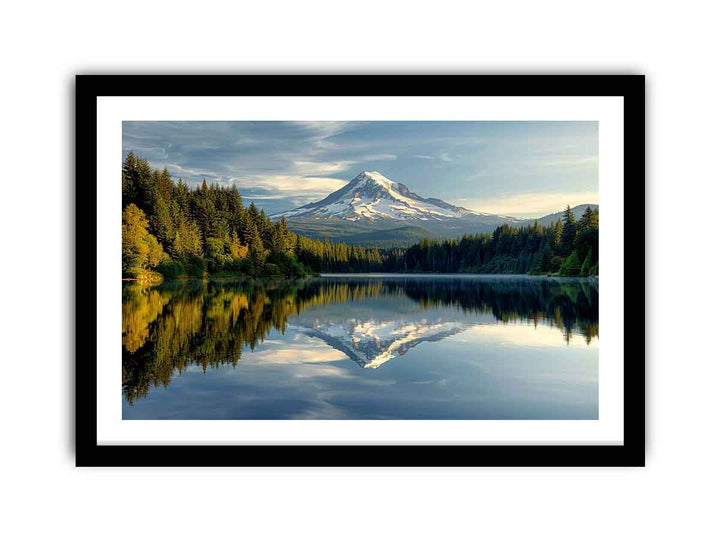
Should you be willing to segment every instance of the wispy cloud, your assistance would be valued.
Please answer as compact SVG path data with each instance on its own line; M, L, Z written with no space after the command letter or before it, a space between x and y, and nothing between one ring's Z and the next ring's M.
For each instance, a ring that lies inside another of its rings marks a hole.
M180 178L184 177L187 178L200 178L212 181L215 180L221 180L221 176L215 172L207 169L199 169L191 167L184 167L176 163L167 163L165 166L171 174L172 176Z
M444 152L437 155L415 154L411 155L412 158L427 160L438 160L446 162L450 162L453 161L451 157L448 153Z
M308 191L326 193L337 190L348 182L341 179L326 177L296 176L292 175L269 175L267 176L251 176L232 178L229 181L239 187L252 188L259 188L267 191L276 192L299 192Z
M531 192L508 194L485 198L459 198L452 201L457 204L476 211L521 217L541 217L545 215L562 211L568 204L572 207L582 204L598 204L598 195L596 191L584 191L582 192Z
M357 163L356 161L351 161L348 160L344 161L319 162L309 161L295 161L293 164L293 172L300 176L309 175L326 175L335 174L346 170Z
M393 180L405 183L418 194L437 197L451 202L463 197L476 199L477 207L485 211L500 210L504 213L531 213L543 205L521 195L512 200L506 193L553 192L570 193L597 190L597 123L591 122L264 122L129 122L123 122L123 153L132 152L149 160L153 167L168 167L173 177L194 186L204 180L228 185L235 182L246 200L257 199L268 213L274 213L316 200L341 187L363 169L378 170Z
M374 154L372 155L363 156L362 161L392 161L397 159L397 156L393 154Z
M274 347L257 351L243 359L246 365L259 364L267 365L272 364L288 365L325 363L343 361L347 361L348 357L343 353L327 346L320 346L306 345L302 347Z

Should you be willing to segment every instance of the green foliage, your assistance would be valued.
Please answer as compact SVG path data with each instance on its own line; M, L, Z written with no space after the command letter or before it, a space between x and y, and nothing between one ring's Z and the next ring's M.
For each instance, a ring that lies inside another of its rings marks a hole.
M299 276L321 271L363 271L380 269L381 256L378 250L366 250L342 244L326 244L322 241L302 239L290 231L284 218L274 224L262 209L252 204L246 209L235 186L227 188L205 182L192 191L181 180L174 184L167 170L153 170L147 161L129 153L123 164L122 180L124 216L123 233L123 275L134 277L140 272L152 269L165 259L159 270L168 279L184 276L202 277L208 272L212 274L261 276L266 275ZM158 239L168 247L166 255Z
M559 254L562 256L568 256L573 251L578 230L576 220L574 214L568 205L563 213L562 224L562 231L559 246Z
M124 209L122 217L122 271L124 276L136 278L144 271L153 269L167 256L163 251L162 246L153 235L149 233L147 229L149 224L144 212L134 204L130 204Z
M262 276L267 277L277 277L281 276L281 273L279 267L273 263L266 263L262 269Z
M181 277L185 275L185 269L183 265L179 262L167 259L158 264L157 271L166 279L176 279Z
M564 260L562 257L558 256L554 256L551 260L549 269L549 273L553 274L558 273L562 265Z
M206 265L205 261L202 257L198 256L191 256L185 260L184 265L186 272L189 277L200 278L204 277L206 269Z
M460 240L432 240L426 239L404 250L398 250L385 254L383 262L383 270L393 272L412 271L452 273L458 272L504 274L537 274L558 273L565 259L563 255L563 241L568 242L570 238L578 239L576 224L573 217L567 217L567 233L563 224L559 221L550 226L540 226L537 221L530 226L517 228L506 225L499 226L492 234L464 235ZM584 230L589 250L597 254L595 247L597 240L597 219ZM573 242L570 253L576 248Z
M225 270L229 275L255 276L255 267L252 260L248 258L244 258L242 259L237 259L226 265Z
M577 254L578 253L574 251L565 259L558 273L562 276L576 276L580 275L581 267Z
M208 270L212 273L221 271L225 266L233 261L233 259L228 250L226 250L226 243L222 239L210 237L206 241L206 258L208 265Z
M591 276L590 271L592 267L591 261L592 249L587 254L585 258L581 267L580 274L582 277L586 277Z
M579 259L584 261L588 254L591 254L590 265L594 265L597 261L597 257L599 240L599 213L588 207L578 223L578 229L575 244L575 250L577 251Z
M270 255L265 266L266 268L271 265L275 268L271 269L273 270L277 269L277 274L286 277L302 277L310 274L311 272L290 253L276 252ZM270 276L274 274L266 274Z
M548 226L534 224L518 228L503 224L491 234L464 235L458 239L442 240L429 235L408 248L392 247L407 244L425 231L415 226L395 230L396 244L386 243L380 248L372 231L358 229L358 233L370 247L305 237L291 232L284 218L273 223L264 211L251 204L246 209L237 189L204 182L193 190L181 181L174 182L167 170L153 170L147 161L129 153L123 163L122 175L123 213L123 276L133 277L156 268L169 279L180 276L202 277L206 274L261 276L298 276L321 272L455 272L540 274L575 271L573 261L567 262L573 252L578 261L577 272L569 275L579 275L587 260L586 275L597 275L598 262L599 213L588 208L578 222L568 206L560 220Z

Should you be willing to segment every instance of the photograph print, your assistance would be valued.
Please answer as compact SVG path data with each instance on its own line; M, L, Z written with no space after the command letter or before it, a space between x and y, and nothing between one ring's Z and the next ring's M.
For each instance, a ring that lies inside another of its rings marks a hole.
M356 76L79 76L77 90L78 228L77 268L96 268L78 288L78 355L76 375L77 461L78 465L237 466L497 466L642 465L644 461L644 353L641 339L644 319L633 306L643 306L644 80L641 76L362 76L383 93L358 95ZM416 95L417 88L442 88L441 95Z
M123 419L596 419L598 415L599 281L598 122L123 122L122 215L122 383Z

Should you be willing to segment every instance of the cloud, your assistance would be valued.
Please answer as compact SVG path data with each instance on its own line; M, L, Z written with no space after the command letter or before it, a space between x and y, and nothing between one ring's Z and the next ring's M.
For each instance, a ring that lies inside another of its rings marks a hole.
M522 217L541 217L545 215L562 211L568 204L572 207L582 204L598 204L598 191L583 191L581 192L531 192L508 194L487 198L463 198L455 199L456 203L472 210L489 213Z
M363 122L198 121L188 122L123 121L123 150L147 159L154 168L168 167L174 179L181 179L192 187L205 180L223 185L236 184L247 201L257 200L270 215L323 198L341 187L363 169L374 169L397 181L405 182L417 193L450 201L459 197L470 197L472 202L463 205L487 210L491 208L523 215L546 212L536 200L511 199L505 192L555 191L570 192L597 189L597 124L569 122ZM553 200L544 205L556 212Z
M335 174L346 170L357 163L356 161L351 161L348 160L344 161L319 162L307 161L295 161L293 164L293 172L300 176L311 175L326 175Z
M373 155L368 155L363 157L361 161L387 161L396 160L397 156L393 154L377 154Z
M453 161L449 154L445 152L437 155L415 154L411 155L411 157L419 159L430 160L438 160L446 162L450 162Z
M265 195L276 194L290 194L319 193L326 194L341 188L348 182L345 180L328 177L320 177L289 175L268 175L266 176L254 176L231 178L230 182L234 184L239 188L259 189L269 192Z
M243 356L243 363L246 365L258 364L265 365L288 365L325 363L343 361L347 361L349 357L340 351L331 348L327 346L318 346L312 343L308 343L295 347L274 347L259 351L255 351L253 355L247 355Z
M322 140L336 136L344 132L357 128L361 123L357 122L337 121L303 121L299 122L290 122L289 124L298 126L306 130L311 137L318 140Z
M266 201L263 206L270 215L285 210L298 207L322 199L330 193L339 189L347 184L347 180L329 177L321 177L286 175L268 175L264 176L252 176L233 178L229 179L238 189L245 200L250 201Z
M220 181L222 177L210 170L199 169L190 167L184 167L176 163L167 163L165 166L173 177L189 177L194 178L201 177L204 179L214 181Z

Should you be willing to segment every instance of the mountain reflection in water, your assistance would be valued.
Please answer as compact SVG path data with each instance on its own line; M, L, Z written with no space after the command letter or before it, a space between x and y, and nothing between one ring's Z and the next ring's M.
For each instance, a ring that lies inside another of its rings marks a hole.
M304 340L313 343L313 362L353 360L359 367L380 372L387 369L393 359L451 337L459 342L469 342L465 356L482 355L482 349L475 332L466 339L461 336L470 329L514 325L551 330L558 345L594 346L598 336L598 289L596 281L519 277L466 277L391 276L347 277L334 276L301 280L238 280L171 282L149 288L134 284L124 284L122 310L122 387L126 407L138 403L156 388L168 387L173 379L197 366L204 372L243 364L244 355L256 355L251 363L260 361L261 355L253 352L273 333L286 342ZM546 332L524 336L525 345L543 347ZM286 417L285 413L276 415L264 412L259 417ZM502 340L513 342L510 333L504 333ZM333 413L314 417L337 417ZM267 350L265 358L272 359Z

